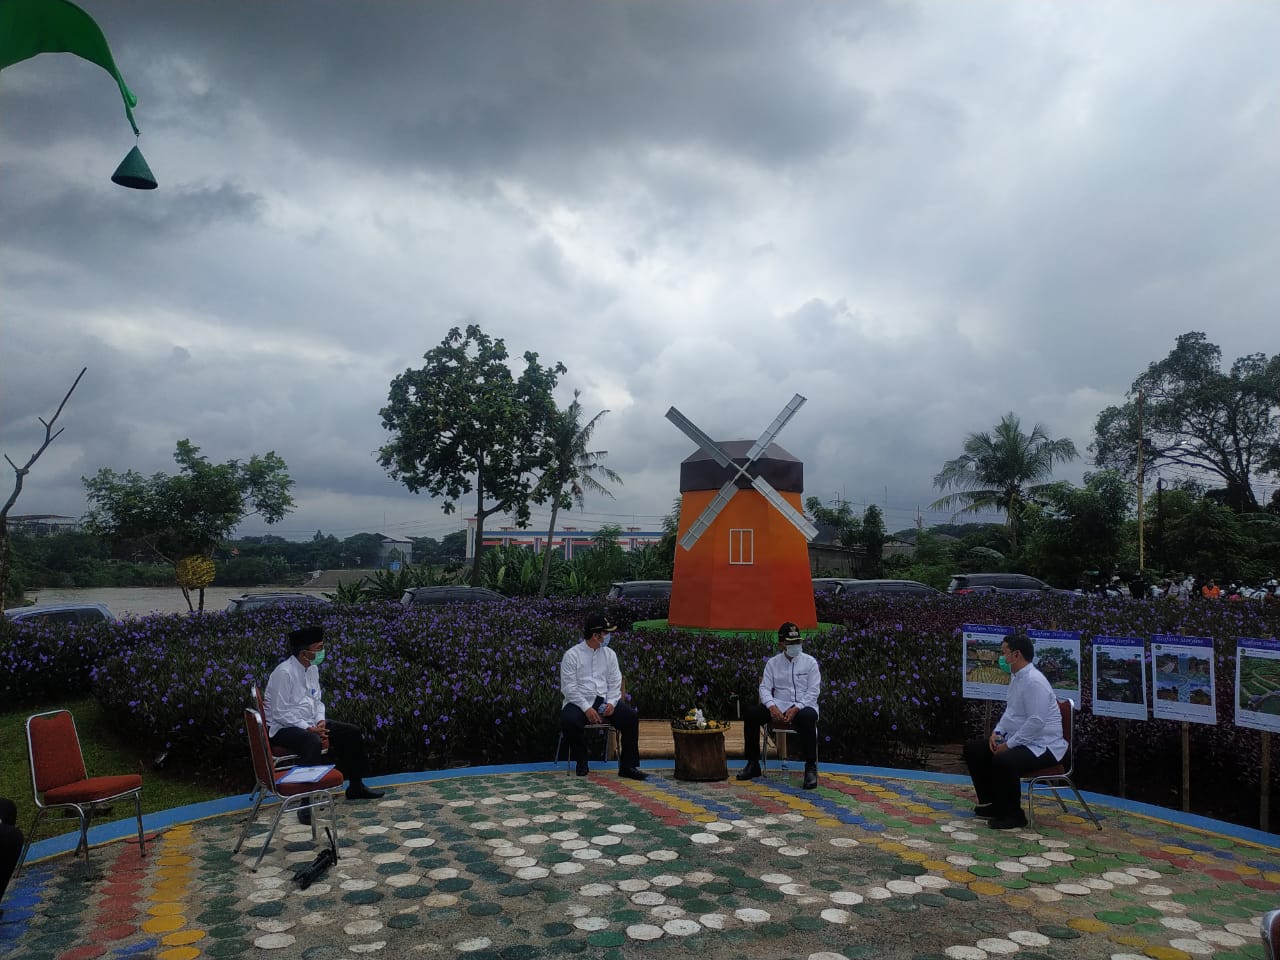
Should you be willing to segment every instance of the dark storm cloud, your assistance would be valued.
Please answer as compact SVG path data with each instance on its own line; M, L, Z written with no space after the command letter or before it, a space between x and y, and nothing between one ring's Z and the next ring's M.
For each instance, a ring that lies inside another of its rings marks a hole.
M216 461L276 449L299 483L289 530L390 528L441 533L459 522L387 478L375 461L388 382L457 325L476 321L510 348L567 364L559 399L581 387L586 411L610 409L596 436L628 483L588 512L653 519L667 510L689 442L661 417L671 403L719 437L754 437L794 391L810 398L782 439L803 460L812 493L888 505L890 528L906 527L935 494L929 480L964 438L1012 410L1086 447L1094 417L1183 331L1203 328L1228 357L1267 349L1280 299L1274 217L1280 144L1271 131L1280 93L1273 43L1280 15L1262 5L1028 4L488 3L87 3L138 96L142 147L162 187L151 195L119 190L106 179L132 142L117 92L101 70L66 56L42 57L6 70L0 84L0 451L23 452L81 364L91 369L68 412L68 428L24 496L23 512L80 512L79 476L103 466L170 471L175 441L188 436Z
M179 240L193 238L217 224L251 225L261 216L262 197L229 183L205 186L181 185L147 196L147 202L140 203L116 190L110 193L74 185L48 198L21 193L21 177L14 192L6 191L0 202L0 215L5 222L23 225L19 234L3 247L18 242L25 251L55 252L78 260L113 252L129 257L138 251L120 248L114 241L127 236L133 244L142 243L162 249Z
M726 151L766 167L806 158L844 142L858 127L863 94L831 72L826 31L864 30L878 18L898 19L892 10L870 5L849 11L794 8L786 17L760 4L649 4L482 3L401 5L397 4L297 3L237 8L186 4L140 20L119 9L102 10L103 25L121 38L122 59L137 49L147 80L158 81L170 55L185 60L200 83L198 113L233 127L239 106L251 104L282 131L307 139L328 130L327 151L339 156L376 158L377 165L440 167L468 179L532 167L555 180L611 157L691 146ZM162 118L172 92L156 81L154 93Z

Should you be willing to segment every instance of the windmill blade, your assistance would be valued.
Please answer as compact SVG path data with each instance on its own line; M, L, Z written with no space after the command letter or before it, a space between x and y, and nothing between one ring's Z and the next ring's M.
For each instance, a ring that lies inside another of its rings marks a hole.
M803 514L790 505L780 493L761 477L754 477L751 485L782 514L784 518L794 525L808 540L812 540L818 533L817 528L805 518Z
M718 515L737 492L736 479L731 479L723 485L712 500L689 528L679 542L682 548L689 550L700 537L712 524Z
M673 406L666 413L665 417L675 425L701 448L712 456L721 467L732 469L737 468L734 463L712 438L702 431Z
M754 462L765 450L781 430L805 402L806 398L799 394L795 394L747 453L748 465Z

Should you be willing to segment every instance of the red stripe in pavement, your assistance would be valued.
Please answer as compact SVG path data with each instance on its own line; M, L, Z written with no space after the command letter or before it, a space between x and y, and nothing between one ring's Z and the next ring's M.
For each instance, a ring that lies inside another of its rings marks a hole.
M96 904L93 919L89 928L99 931L97 935L103 939L118 940L136 933L139 927L138 919L145 867L135 842L132 846L119 844L106 848L115 852L115 857L103 873L103 889L109 893ZM90 960L103 954L107 948L100 944L81 946L60 955L59 960ZM108 937L103 935L105 929L116 935Z

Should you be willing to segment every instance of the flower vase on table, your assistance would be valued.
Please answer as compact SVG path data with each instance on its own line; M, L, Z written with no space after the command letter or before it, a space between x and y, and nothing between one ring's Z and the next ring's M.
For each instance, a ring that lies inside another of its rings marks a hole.
M730 725L726 722L707 719L701 708L688 712L683 719L673 720L671 724L675 751L675 778L679 780L696 781L718 781L727 779L724 736Z

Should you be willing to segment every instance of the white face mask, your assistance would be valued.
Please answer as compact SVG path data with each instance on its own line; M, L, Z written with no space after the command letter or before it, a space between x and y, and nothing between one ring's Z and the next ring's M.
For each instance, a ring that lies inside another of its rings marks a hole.
M611 637L609 634L605 634L602 638L601 645L604 647L608 647L610 644Z
M799 656L802 651L802 644L796 643L798 644L788 644L785 649L788 657L793 659Z

